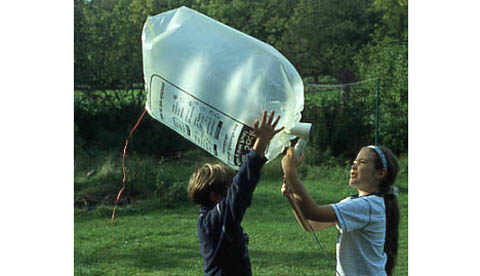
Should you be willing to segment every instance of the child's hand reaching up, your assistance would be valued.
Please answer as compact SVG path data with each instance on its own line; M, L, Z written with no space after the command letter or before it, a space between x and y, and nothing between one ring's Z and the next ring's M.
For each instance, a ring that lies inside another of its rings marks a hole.
M267 118L267 111L264 109L261 125L257 119L254 124L254 133L256 137L256 140L254 144L253 148L259 155L263 156L266 148L273 137L284 129L284 127L278 128L280 129L275 129L279 121L280 117L279 115L274 121L274 115L276 111L272 110L268 119Z

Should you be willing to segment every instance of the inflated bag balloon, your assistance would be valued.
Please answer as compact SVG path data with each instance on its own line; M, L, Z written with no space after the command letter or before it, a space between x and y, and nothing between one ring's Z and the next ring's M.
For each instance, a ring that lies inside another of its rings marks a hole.
M268 160L272 160L281 153L294 137L292 129L301 127L300 119L304 104L304 89L301 77L289 61L273 47L187 7L181 7L148 18L143 28L142 42L144 77L147 96L146 109L151 116L235 169L239 167L252 147L254 140L252 132L255 119L260 119L264 110L275 110L281 117L278 127L285 126L285 131L278 134L272 139L265 154Z

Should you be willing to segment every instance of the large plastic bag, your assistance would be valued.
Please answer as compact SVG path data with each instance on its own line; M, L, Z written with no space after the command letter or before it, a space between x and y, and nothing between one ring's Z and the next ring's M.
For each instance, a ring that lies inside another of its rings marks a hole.
M304 89L301 77L289 61L273 47L189 8L181 7L148 18L144 26L142 37L143 60L145 87L147 94L146 108L149 115L161 122L235 169L238 169L253 145L254 138L252 132L254 121L262 116L263 110L273 110L282 117L278 126L285 126L285 131L275 136L270 143L265 154L268 160L272 160L288 146L293 136L287 133L300 121L304 103Z

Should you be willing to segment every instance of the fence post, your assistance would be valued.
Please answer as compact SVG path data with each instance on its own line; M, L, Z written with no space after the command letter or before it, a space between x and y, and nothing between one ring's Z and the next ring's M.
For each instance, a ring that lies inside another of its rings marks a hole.
M375 145L377 145L378 141L378 135L379 117L379 95L380 81L380 77L377 78L376 93L376 106L375 110L376 114L375 125Z

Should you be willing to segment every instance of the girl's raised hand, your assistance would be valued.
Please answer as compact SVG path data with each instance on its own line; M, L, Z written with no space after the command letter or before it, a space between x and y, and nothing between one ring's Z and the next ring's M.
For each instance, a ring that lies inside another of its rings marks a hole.
M304 157L303 154L298 158L295 153L294 148L290 146L287 150L286 154L285 155L282 159L282 168L284 175L286 175L297 170L298 167L302 161Z

